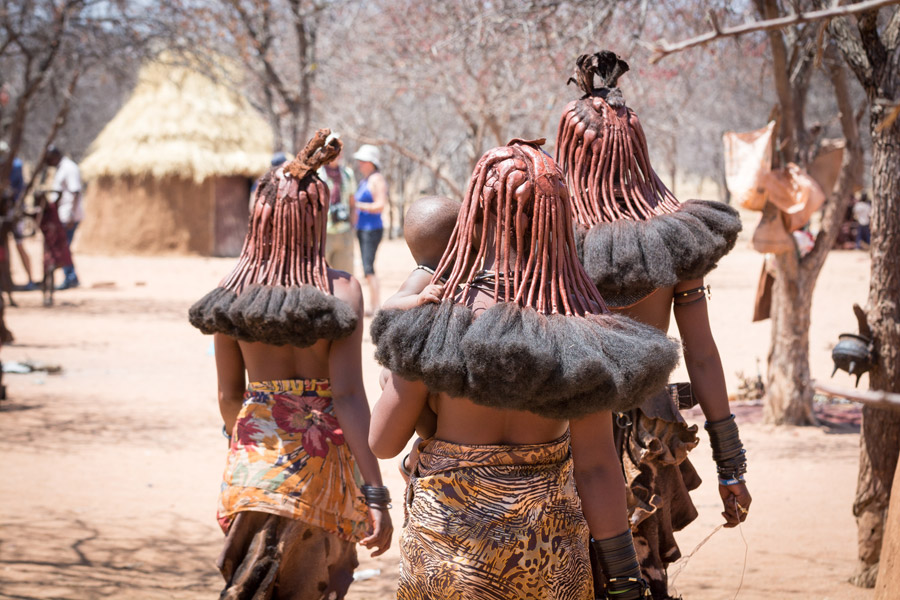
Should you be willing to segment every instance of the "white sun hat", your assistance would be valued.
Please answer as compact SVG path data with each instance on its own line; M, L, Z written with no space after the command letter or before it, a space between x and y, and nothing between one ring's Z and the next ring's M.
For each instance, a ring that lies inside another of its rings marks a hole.
M381 167L380 151L376 146L368 144L363 144L353 155L353 159L361 161L369 162L375 165L376 168L380 169Z

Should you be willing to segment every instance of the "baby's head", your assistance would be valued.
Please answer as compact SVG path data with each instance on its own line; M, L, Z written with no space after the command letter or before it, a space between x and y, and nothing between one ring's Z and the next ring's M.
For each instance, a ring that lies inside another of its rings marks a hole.
M446 249L456 223L461 205L460 202L441 196L427 196L419 199L412 203L406 213L404 224L404 234L405 240L415 261L419 264L433 269L437 268Z

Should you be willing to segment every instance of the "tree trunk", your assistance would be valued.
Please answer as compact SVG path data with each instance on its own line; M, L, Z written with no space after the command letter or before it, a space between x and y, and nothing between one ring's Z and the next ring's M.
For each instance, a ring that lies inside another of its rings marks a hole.
M795 251L776 255L777 273L772 292L772 339L768 358L767 389L764 417L766 422L775 424L806 425L815 423L812 408L813 391L810 385L808 335L810 323L812 292L818 271L809 278L809 274L801 266Z
M875 600L890 600L896 596L896 590L900 589L900 494L895 494L891 500L888 515L889 517L885 525L885 531L880 563L882 567L879 571L876 583ZM894 486L900 486L900 465L899 463L893 479Z
M817 423L813 411L813 391L810 385L808 337L812 296L818 275L835 240L853 192L860 184L862 172L862 151L843 64L834 60L836 51L830 46L825 55L829 57L828 70L839 111L845 142L845 150L840 173L835 190L824 190L829 196L826 206L821 228L812 251L800 260L795 250L776 256L776 271L772 302L772 340L768 363L766 403L764 409L764 417L767 422L782 425L808 425Z
M878 131L886 116L886 108L874 100L870 110L872 149L873 204L871 221L872 241L870 249L872 262L867 318L874 340L876 361L870 374L870 389L900 393L900 170L900 123L895 121L892 126ZM900 450L900 413L876 409L864 408L858 486L854 509L858 527L859 563L851 582L862 587L874 587L877 574L892 484Z

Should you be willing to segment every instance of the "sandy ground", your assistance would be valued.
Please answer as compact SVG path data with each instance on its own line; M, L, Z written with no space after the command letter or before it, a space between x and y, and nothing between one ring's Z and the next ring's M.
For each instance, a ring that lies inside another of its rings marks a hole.
M17 341L2 349L2 361L36 361L63 366L62 374L5 375L9 398L0 407L0 598L114 599L214 598L222 583L213 564L223 539L213 517L226 448L217 409L211 341L187 325L186 308L214 285L233 263L231 259L76 256L83 287L58 293L56 307L43 309L39 292L16 293L18 308L7 308L7 322ZM851 512L857 473L858 429L854 407L830 406L834 426L777 429L761 424L759 406L736 406L750 458L749 480L755 503L742 530L719 530L687 562L673 566L676 590L690 600L741 598L865 599L873 596L846 583L854 565L856 528ZM764 367L770 332L769 323L749 323L761 258L743 241L709 278L712 288L711 315L731 391L736 388L738 371L755 376L758 360ZM816 289L810 338L813 377L830 378L830 349L840 332L855 330L851 303L866 301L869 263L863 252L832 252ZM705 439L691 457L706 482L695 494L701 517L678 536L685 555L713 531L721 519L709 449ZM388 554L373 560L361 551L359 576L366 577L351 587L351 599L393 598L399 561L396 540ZM401 241L385 242L377 258L385 293L396 288L414 264ZM377 368L368 339L362 352L370 403L377 398ZM395 499L404 490L394 460L381 464ZM852 386L847 374L837 374L834 384ZM402 511L395 507L392 518L399 531Z

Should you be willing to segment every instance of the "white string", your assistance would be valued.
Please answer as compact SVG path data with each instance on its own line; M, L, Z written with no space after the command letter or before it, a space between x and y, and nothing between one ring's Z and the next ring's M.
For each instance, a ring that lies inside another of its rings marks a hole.
M706 537L697 544L691 552L674 563L678 567L668 579L668 583L671 587L677 578L682 572L691 558L720 530L724 527L724 524L720 524L713 529ZM744 556L742 569L738 587L732 599L733 600L737 598L742 588L747 565L749 546L743 533L741 521L737 526L744 545ZM737 503L737 499L733 498L737 514L740 514L742 508Z

